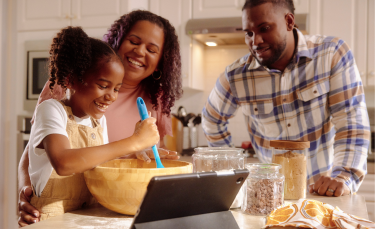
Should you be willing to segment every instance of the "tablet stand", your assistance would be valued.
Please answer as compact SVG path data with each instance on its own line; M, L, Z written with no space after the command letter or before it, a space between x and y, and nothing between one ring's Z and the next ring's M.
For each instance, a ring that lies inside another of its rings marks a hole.
M134 225L136 229L177 229L175 228L182 229L191 229L195 228L200 229L240 229L231 212L229 211L225 211L209 213L199 215L189 216L177 218L162 220L155 221L143 223L135 224Z

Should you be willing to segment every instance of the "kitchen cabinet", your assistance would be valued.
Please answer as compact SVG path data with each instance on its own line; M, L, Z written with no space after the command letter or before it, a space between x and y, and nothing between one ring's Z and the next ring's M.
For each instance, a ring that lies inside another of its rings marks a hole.
M188 20L192 18L192 0L152 0L149 5L150 11L163 17L170 21L170 22L175 28L179 39L181 56L182 71L182 75L184 91L190 90L197 91L203 90L204 87L203 62L204 47L185 33L185 27Z
M122 15L128 12L128 0L47 0L17 0L17 13L19 18L17 27L19 31L47 30L54 29L59 29L68 26L82 26L84 29L89 28L108 27L117 19Z
M374 33L374 18L375 8L374 4L375 0L331 0L327 1L323 0L310 1L310 11L309 30L310 34L319 34L332 36L336 36L346 41L352 50L364 85L374 85L375 72L374 65L375 62L374 57L375 50L374 45L375 40Z
M244 4L246 0L193 0L193 19L204 18L208 18L229 17L241 17L242 13L241 11ZM295 14L305 14L309 13L309 0L294 0L295 10Z

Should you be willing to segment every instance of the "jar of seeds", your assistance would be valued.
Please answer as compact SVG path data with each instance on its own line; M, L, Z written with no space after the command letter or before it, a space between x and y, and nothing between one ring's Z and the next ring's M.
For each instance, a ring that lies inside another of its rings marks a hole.
M245 168L249 169L249 175L246 182L245 195L241 210L246 213L253 215L261 216L270 214L273 210L282 205L284 200L283 192L284 190L284 176L279 173L281 166L277 164L270 164L257 163L253 164L245 164Z

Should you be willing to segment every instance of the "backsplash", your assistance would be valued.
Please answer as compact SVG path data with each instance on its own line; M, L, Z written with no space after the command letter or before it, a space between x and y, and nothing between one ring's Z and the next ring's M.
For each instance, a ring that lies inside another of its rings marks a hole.
M243 45L234 45L230 46L206 47L203 54L204 63L203 63L205 75L203 92L196 92L192 93L185 89L182 99L178 100L172 110L172 113L177 113L178 106L184 106L187 112L191 112L197 114L201 112L211 91L214 87L216 81L220 74L224 73L226 66L232 63L239 58L245 55L249 52L247 46ZM229 130L232 135L232 139L235 146L240 147L242 141L248 141L249 139L247 131L244 125L244 118L242 114L239 110L236 116L229 121ZM207 142L202 129L201 124L198 129L198 146L207 146Z

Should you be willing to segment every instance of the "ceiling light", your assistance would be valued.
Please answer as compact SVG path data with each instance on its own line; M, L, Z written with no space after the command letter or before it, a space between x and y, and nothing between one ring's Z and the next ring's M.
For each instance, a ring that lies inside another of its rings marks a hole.
M206 42L205 44L208 46L217 46L217 43L213 42Z

